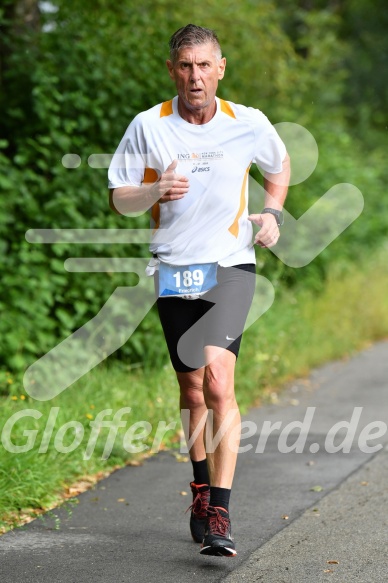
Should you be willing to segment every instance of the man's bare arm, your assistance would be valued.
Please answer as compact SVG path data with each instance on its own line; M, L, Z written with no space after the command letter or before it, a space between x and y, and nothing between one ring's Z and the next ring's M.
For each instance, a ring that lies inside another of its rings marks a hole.
M275 174L265 173L264 178L265 200L265 207L273 208L277 210L282 210L287 194L290 177L290 159L287 153L282 164L282 172Z
M272 208L281 211L283 207L287 194L290 177L290 159L287 153L282 165L282 172L275 174L265 173L264 177L265 199L265 208ZM262 247L270 247L276 244L280 234L275 216L270 214L252 214L247 218L260 227L260 231L256 234L254 242Z
M138 212L145 211L152 207L155 202L164 203L183 198L189 189L189 182L187 177L175 174L175 169L178 163L175 159L163 173L158 181L151 184L146 184L139 186L128 186L116 188L109 191L109 200L110 208L118 214L125 215L134 212Z

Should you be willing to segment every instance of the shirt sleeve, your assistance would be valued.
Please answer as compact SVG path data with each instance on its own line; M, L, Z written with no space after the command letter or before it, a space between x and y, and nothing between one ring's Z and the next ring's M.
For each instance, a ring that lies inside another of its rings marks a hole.
M145 142L140 116L137 116L128 127L111 161L108 172L108 188L111 189L127 186L140 186L143 182L146 165Z
M254 117L255 141L255 152L253 160L256 164L266 172L275 174L282 171L282 164L287 152L284 144L277 132L275 128L261 111L252 109L252 113Z

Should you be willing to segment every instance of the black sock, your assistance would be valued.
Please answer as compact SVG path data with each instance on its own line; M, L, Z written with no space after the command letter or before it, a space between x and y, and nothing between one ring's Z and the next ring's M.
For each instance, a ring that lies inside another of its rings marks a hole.
M230 489L210 486L210 500L209 505L215 507L219 507L224 508L229 513L229 503L231 491Z
M206 457L204 460L198 461L191 460L193 468L194 480L195 484L199 485L204 484L209 484L209 476L207 462Z

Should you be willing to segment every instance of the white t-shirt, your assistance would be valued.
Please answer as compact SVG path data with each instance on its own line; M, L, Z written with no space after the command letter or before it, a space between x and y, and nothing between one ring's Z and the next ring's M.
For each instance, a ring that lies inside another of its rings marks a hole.
M286 149L275 129L261 111L216 98L217 108L215 116L206 124L198 125L186 122L178 113L178 96L171 100L158 105L136 116L127 129L112 160L108 175L110 189L126 186L139 186L143 183L153 181L169 166L174 159L179 160L175 173L187 176L190 187L188 192L182 199L161 204L156 203L151 210L153 233L150 249L163 261L175 265L217 262L224 267L244 263L255 263L255 254L252 245L252 226L248 218L248 175L251 164L256 163L267 173L280 173L286 153Z

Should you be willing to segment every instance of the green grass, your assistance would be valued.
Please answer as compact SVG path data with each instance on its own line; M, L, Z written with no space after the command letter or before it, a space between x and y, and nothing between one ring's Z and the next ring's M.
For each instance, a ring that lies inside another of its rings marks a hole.
M13 415L23 412L29 416L18 419L10 433L11 443L22 447L30 438L34 445L28 452L7 452L3 430L2 462L0 472L0 532L18 524L26 518L54 506L92 483L116 468L140 459L152 449L157 428L163 431L162 422L173 424L175 430L167 431L161 447L179 449L179 419L178 390L174 374L169 364L153 372L139 368L132 370L111 358L48 403L36 401L26 395L19 380L4 371L0 377L1 404L0 423L1 429ZM388 336L388 266L382 254L349 266L334 265L324 288L320 293L301 289L285 290L278 286L274 305L245 334L236 372L236 390L239 403L243 412L293 377L307 374L310 369L327 361L349 355L374 341ZM91 424L101 410L112 409L105 419L109 420L124 407L131 408L122 412L123 427L119 428L110 454L105 460L103 453L108 440L109 428L102 428L92 452L86 455L92 429ZM151 424L137 427L132 445L149 447L145 452L129 451L129 428L141 421ZM49 414L57 414L51 437L43 448L42 441ZM79 433L74 451L64 453L57 450L72 445L76 429ZM80 480L84 483L70 491L69 486ZM40 418L33 418L28 410L36 411ZM147 437L141 437L141 430L150 431ZM65 433L66 423L72 424Z
M277 290L277 297L270 309L245 335L236 376L240 405L244 409L250 406L255 399L260 398L271 388L277 388L294 377L306 375L311 369L328 361L347 356L369 345L374 341L388 337L388 265L386 259L387 253L384 249L380 254L360 260L360 264L342 265L338 264L333 266L324 288L321 292L315 292L301 288L295 291L285 290Z

